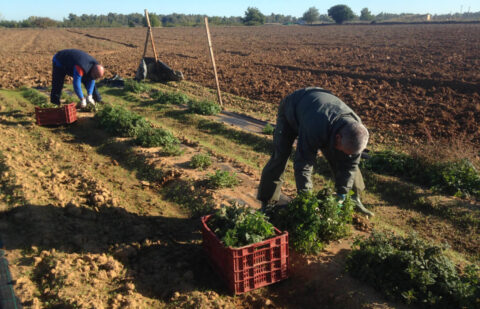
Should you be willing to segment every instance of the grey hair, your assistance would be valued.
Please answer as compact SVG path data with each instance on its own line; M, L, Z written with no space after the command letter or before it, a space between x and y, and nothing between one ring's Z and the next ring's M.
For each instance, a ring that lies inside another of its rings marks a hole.
M352 153L357 154L361 153L366 147L368 142L369 136L369 132L363 124L359 122L349 122L340 129L341 141L342 146L347 149L351 151Z

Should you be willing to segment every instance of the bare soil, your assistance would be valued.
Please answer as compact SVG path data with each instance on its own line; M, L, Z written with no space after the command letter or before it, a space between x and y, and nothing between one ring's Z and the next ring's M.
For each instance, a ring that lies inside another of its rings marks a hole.
M222 90L242 96L268 102L261 110L274 120L277 105L281 98L296 89L308 86L319 86L330 90L354 108L370 128L426 138L457 138L478 144L480 140L480 79L479 66L480 24L424 24L418 25L316 26L213 27L211 31ZM0 87L11 88L25 84L33 86L45 86L50 84L51 59L54 53L63 48L81 48L92 54L105 65L108 77L117 74L126 77L133 77L144 47L145 29L138 28L94 29L41 29L0 30L0 56L7 65L0 67ZM213 88L214 84L204 28L157 28L153 31L159 57L173 68L184 72L186 79ZM245 111L253 110L247 104Z

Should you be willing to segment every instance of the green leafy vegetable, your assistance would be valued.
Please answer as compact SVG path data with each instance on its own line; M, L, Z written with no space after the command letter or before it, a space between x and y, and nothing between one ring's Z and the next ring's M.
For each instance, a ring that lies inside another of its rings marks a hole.
M443 253L443 248L429 244L414 235L403 237L375 232L367 239L357 239L353 245L353 249L346 261L346 268L353 276L371 284L391 299L398 299L410 304L419 304L423 307L434 308L480 308L480 268L473 265L466 267L463 275L459 275L455 266Z
M227 247L239 247L263 241L275 235L275 233L273 225L267 221L267 217L262 213L247 207L242 207L235 204L229 207L223 207L216 212L208 221L207 223L210 228L225 245Z
M300 194L285 207L277 211L273 216L273 221L279 228L287 230L289 233L290 244L297 250L308 254L317 253L322 250L329 241L339 239L347 235L350 230L349 224L352 220L353 209L354 205L349 196L342 204L339 204L332 188L329 187L322 190L316 195L310 192L305 192Z

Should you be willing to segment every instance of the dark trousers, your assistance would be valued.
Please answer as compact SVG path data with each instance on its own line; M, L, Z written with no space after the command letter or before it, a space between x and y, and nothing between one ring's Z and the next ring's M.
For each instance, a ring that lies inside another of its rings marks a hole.
M65 69L59 66L53 65L52 74L52 87L50 99L51 103L58 105L60 105L60 100L63 87L65 78L67 74ZM95 86L92 94L93 98L96 102L101 102L101 97L96 86ZM82 82L86 88L85 82L82 77Z
M284 171L292 151L292 147L297 135L297 134L290 126L285 116L284 109L285 103L283 100L280 104L273 140L274 149L272 155L263 170L257 195L257 199L264 203L275 202L279 201L281 192L281 188L284 181Z

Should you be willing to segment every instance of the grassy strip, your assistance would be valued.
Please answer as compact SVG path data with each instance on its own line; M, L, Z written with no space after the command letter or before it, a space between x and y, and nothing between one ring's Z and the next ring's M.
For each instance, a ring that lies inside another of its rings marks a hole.
M163 147L167 154L179 154L180 152L179 146L180 142L172 133L164 129L158 128L152 128L152 124L143 117L128 110L122 107L110 105L105 105L100 111L95 114L95 118L101 126L108 132L115 135L125 137L135 137L135 143L144 147Z
M208 167L212 164L212 160L209 154L196 154L196 155L192 156L189 166L193 168L202 170Z
M230 188L234 187L239 184L239 181L236 173L231 173L227 171L223 171L217 170L214 174L208 175L208 178L209 186L214 189L223 188Z
M20 91L21 95L31 103L36 106L43 108L57 108L58 106L48 102L48 98L35 89L28 88L24 86L19 89L21 90Z
M428 162L420 158L414 158L406 154L389 150L387 151L382 151L371 154L371 158L362 162L362 167L377 173L385 174L400 177L418 184L430 187L436 191L459 197L475 196L474 197L480 198L480 175L471 162L466 159L454 162L436 163Z
M262 130L262 133L266 135L273 135L274 131L275 128L271 125L272 124L267 123Z
M155 100L154 103L159 104L165 104L184 105L188 104L190 100L186 94L178 92L164 92L157 90L152 90L150 93L150 97Z
M189 101L188 104L189 111L190 111L197 114L204 115L214 115L218 114L221 110L221 107L217 104L211 101L207 100L203 100L199 101Z
M382 292L389 298L402 300L408 304L419 304L425 307L438 308L478 308L480 296L480 268L473 266L467 267L463 275L459 274L454 265L443 253L443 249L429 244L413 235L406 237L382 234L375 232L367 239L357 239L353 246L353 250L347 258L346 265L347 271L361 280L369 283Z

